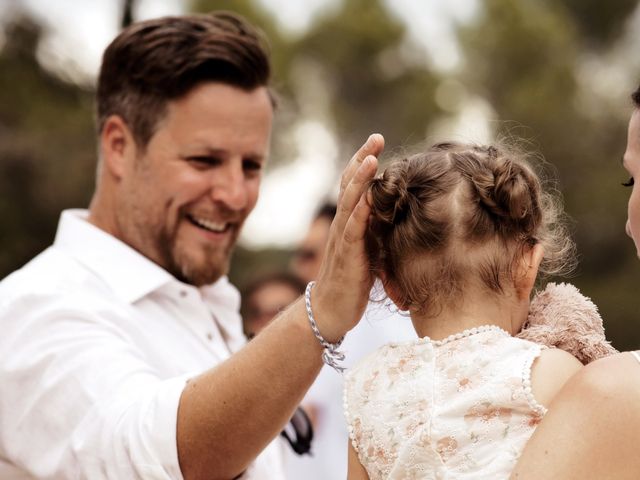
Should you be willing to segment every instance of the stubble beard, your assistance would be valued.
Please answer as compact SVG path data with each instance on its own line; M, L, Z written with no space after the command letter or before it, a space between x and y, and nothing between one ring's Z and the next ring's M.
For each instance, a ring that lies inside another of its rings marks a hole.
M185 283L198 287L211 284L227 274L230 266L230 260L235 244L235 238L227 247L221 248L204 247L202 254L204 259L199 261L191 256L184 246L179 245L174 238L171 244L166 244L169 248L168 257L170 266L167 270L179 280Z
M208 245L195 247L196 252L190 252L188 246L181 243L178 233L179 229L179 223L189 221L182 217L172 229L165 225L159 225L149 231L154 231L153 238L155 249L158 253L164 268L173 276L180 281L197 287L212 284L228 273L232 254L237 238L236 234L227 246L216 246Z
M198 287L213 283L228 273L231 256L237 240L237 233L226 246L212 246L208 245L196 247L203 252L190 253L187 246L181 244L178 234L180 222L187 221L182 215L176 224L172 226L166 225L161 219L156 222L150 222L148 214L136 205L131 208L130 212L136 239L135 244L131 245L142 254L157 264L181 282Z

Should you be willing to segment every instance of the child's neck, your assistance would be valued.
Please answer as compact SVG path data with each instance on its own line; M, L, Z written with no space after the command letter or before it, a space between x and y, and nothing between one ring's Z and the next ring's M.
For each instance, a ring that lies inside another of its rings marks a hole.
M528 305L516 304L508 298L501 297L499 298L485 294L484 297L469 298L454 308L445 308L436 316L432 317L411 313L412 322L419 337L428 337L433 340L440 340L468 329L485 325L495 325L514 335L519 331L525 319Z

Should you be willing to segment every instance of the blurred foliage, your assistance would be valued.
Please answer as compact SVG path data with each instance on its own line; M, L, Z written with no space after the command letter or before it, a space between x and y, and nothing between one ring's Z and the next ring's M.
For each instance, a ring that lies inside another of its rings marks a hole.
M41 30L34 22L23 19L7 27L7 42L0 53L0 176L0 218L3 233L0 237L0 277L16 268L51 243L60 210L71 205L86 205L92 191L95 153L92 113L92 95L78 86L65 83L41 68L35 54Z
M579 64L586 57L605 58L620 39L627 21L637 6L637 0L611 0L604 5L596 0L483 0L478 17L470 24L459 27L459 39L466 61L461 72L444 74L430 70L424 53L407 40L406 26L391 13L383 0L344 0L335 8L323 11L306 31L294 35L282 30L276 15L253 0L193 0L190 4L193 11L234 10L262 27L271 44L275 87L280 96L273 155L276 164L297 156L291 132L301 119L320 121L337 135L340 157L344 162L372 130L384 133L390 148L422 141L428 129L445 115L433 98L442 81L454 76L466 91L464 97L484 98L494 111L496 134L524 136L556 170L569 214L573 217L581 264L573 281L600 306L609 334L618 348L637 348L640 344L640 328L634 323L639 306L631 288L638 280L640 269L632 244L623 233L628 192L618 186L625 177L619 163L624 150L628 105L613 106L590 89ZM0 222L0 277L15 269L51 242L60 209L88 205L94 179L95 155L91 92L77 85L66 83L41 67L35 55L42 32L33 21L22 18L5 29L6 42L0 51ZM279 250L249 251L238 249L231 277L241 286L261 272L286 267L290 252Z
M609 333L619 348L637 348L640 343L640 328L632 323L637 314L637 300L631 287L639 278L640 270L632 244L624 234L627 192L620 185L625 176L620 164L626 141L627 113L623 104L612 110L603 99L599 101L591 92L582 92L577 76L578 64L592 42L582 42L580 35L585 25L589 2L543 2L528 0L485 0L482 12L476 22L459 33L468 62L460 80L474 93L488 99L496 114L498 132L502 129L528 138L533 145L557 171L567 211L574 220L580 263L574 282L599 305ZM621 25L631 11L628 0L610 1L611 10L602 17L601 32L591 31L600 49L607 38L602 32L617 30L621 34ZM599 23L601 8L588 21ZM583 105L587 101L595 103L597 114L593 115L594 105Z
M545 0L550 6L560 5L568 10L567 14L571 17L584 41L592 47L605 47L619 36L626 22L637 6L637 0L618 0L606 2L606 8L601 0Z
M372 132L383 132L388 145L395 146L424 140L428 126L440 112L434 101L434 92L439 80L427 67L426 62L420 64L408 62L404 57L406 26L390 14L386 7L378 0L345 0L339 10L325 13L294 46L298 57L311 62L324 71L330 93L330 106L335 129L341 143L340 156L346 161Z

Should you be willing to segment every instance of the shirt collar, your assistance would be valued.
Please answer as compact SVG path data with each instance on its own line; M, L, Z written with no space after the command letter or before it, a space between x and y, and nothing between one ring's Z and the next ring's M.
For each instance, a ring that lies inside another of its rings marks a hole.
M89 222L87 210L71 209L62 212L54 243L55 248L62 250L99 276L118 296L128 303L134 303L145 296L171 283L184 285L161 267L125 243ZM213 305L222 305L232 311L240 311L240 295L236 287L224 276L214 283L199 288L204 301Z
M62 212L54 243L54 247L63 251L72 257L99 276L111 289L115 294L128 303L133 303L155 290L168 283L177 280L165 270L126 244L103 230L88 222L88 211L76 209Z

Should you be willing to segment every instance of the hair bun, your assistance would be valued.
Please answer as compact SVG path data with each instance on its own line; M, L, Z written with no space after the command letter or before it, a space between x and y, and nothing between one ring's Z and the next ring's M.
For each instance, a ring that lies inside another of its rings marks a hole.
M480 148L491 159L486 168L478 168L471 178L481 205L489 214L497 219L502 228L514 227L524 232L528 232L533 228L535 215L539 215L539 210L534 203L536 196L533 192L540 189L536 177L527 168L502 155L494 146Z
M410 207L410 198L411 194L408 188L405 172L406 168L392 172L387 170L380 176L372 180L370 187L372 203L372 215L376 217L383 222L392 225L402 221L406 217Z

